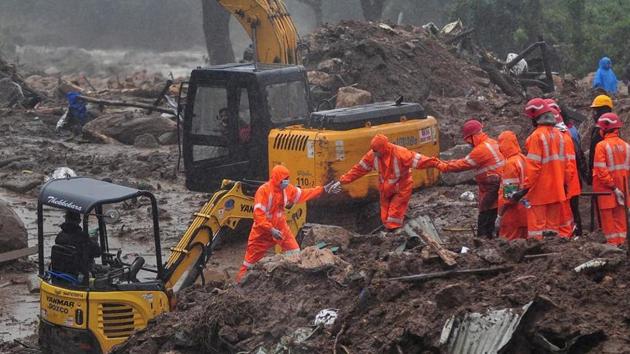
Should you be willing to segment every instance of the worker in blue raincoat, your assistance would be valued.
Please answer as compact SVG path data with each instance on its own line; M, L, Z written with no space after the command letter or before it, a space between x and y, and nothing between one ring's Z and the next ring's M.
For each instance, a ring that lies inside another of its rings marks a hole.
M595 74L592 85L593 89L601 89L605 90L609 94L616 95L617 91L617 78L612 68L612 63L611 59L607 57L603 57L599 62L599 67Z

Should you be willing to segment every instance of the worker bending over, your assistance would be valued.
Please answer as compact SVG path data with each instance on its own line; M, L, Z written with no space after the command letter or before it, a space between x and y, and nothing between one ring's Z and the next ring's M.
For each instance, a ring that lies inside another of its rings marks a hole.
M479 121L472 119L465 122L462 128L462 136L465 141L474 148L464 159L440 162L436 167L442 172L457 172L471 170L475 170L475 179L478 185L479 200L478 204L479 212L477 223L477 237L492 237L494 233L495 222L497 217L498 195L500 184L500 175L505 164L505 160L500 151L498 143L494 140L488 137L482 130L483 126Z
M261 259L271 247L278 244L286 254L297 253L300 249L298 244L287 223L285 215L285 208L290 208L292 205L302 203L320 196L325 189L327 193L338 193L341 188L330 188L331 183L325 187L303 188L295 187L289 183L289 171L285 166L277 165L272 169L269 181L260 186L254 196L254 222L249 237L244 261L236 280L240 281L248 269Z
M567 163L565 140L561 132L554 128L556 120L553 110L540 98L536 98L529 101L525 108L525 115L531 119L536 130L527 138L526 147L528 153L526 157L526 179L522 190L514 194L512 200L516 201L526 195L531 206L528 210L528 238L542 239L544 235L559 235L565 237L571 236L559 227L571 221L565 214L563 205L567 200L567 191L571 176L570 169Z
M598 210L600 214L602 230L608 243L616 245L624 244L627 229L626 220L626 207L628 199L627 188L630 164L630 146L619 137L619 129L622 125L620 118L615 113L606 113L599 118L597 125L603 138L595 147L593 169L593 192L606 192L610 194L598 196Z
M511 194L523 189L526 171L525 166L525 157L522 153L515 133L511 131L505 131L499 135L498 140L499 148L501 153L506 159L505 165L501 173L501 183L498 202L499 236L508 240L523 239L527 239L527 214L525 205L519 202L510 201Z
M422 169L435 167L439 160L435 158L430 158L409 150L407 148L390 143L385 135L378 134L371 140L371 150L366 153L359 162L346 173L340 177L339 182L343 184L351 183L374 169L379 173L380 210L381 219L387 231L394 231L402 226L412 192L413 184L411 169Z

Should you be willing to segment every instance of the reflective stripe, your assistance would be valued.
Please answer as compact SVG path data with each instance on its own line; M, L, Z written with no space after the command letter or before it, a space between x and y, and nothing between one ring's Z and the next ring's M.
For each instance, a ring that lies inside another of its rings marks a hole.
M503 160L499 157L498 153L494 148L489 142L485 142L485 144L490 151L494 158L497 163Z
M489 166L479 169L476 170L475 175L479 175L487 172L491 170L494 170L504 166L505 165L505 161L500 161L500 162L493 165Z
M378 157L376 156L374 156L373 165L373 169L377 171L378 173L379 168L379 164Z
M466 155L464 159L469 165L473 166L477 166L477 163L468 155Z
M422 155L418 153L416 153L412 161L412 168L417 168L422 157Z
M625 238L626 236L626 234L622 232L623 233L616 233L606 234L604 235L607 240L609 240L615 238Z
M517 178L507 178L502 180L504 185L515 184L519 184L519 179Z
M298 248L299 249L289 250L285 251L284 254L287 255L291 255L298 254L300 253L300 249Z
M606 163L602 162L594 162L593 167L604 168L606 168Z
M569 160L575 160L576 158L577 157L573 154L567 154L565 155L568 161Z
M272 219L271 208L272 210L273 196L273 191L269 194L268 198L267 209L265 210L267 218L270 220Z
M551 161L565 161L566 157L560 154L553 154L555 155L548 156L542 159L542 164L547 163Z
M607 164L610 170L611 169L615 166L615 164L614 158L611 146L609 144L605 144L605 147L607 155Z
M259 209L266 213L267 212L267 208L260 203L258 203L254 205L254 210Z
M393 158L394 168L394 173L396 177L396 178L400 178L400 170L399 163L397 157L394 156Z
M520 178L520 185L522 185L524 183L525 179L525 167L521 158L516 161L518 162Z
M298 187L296 187L296 195L293 201L293 204L295 204L299 201L302 194L302 189Z
M386 222L392 222L400 224L404 223L403 222L403 220L399 218L391 217L391 216L386 219Z
M243 267L244 265L247 269L248 268L254 265L255 264L250 263L246 261L243 261Z
M283 205L286 207L288 204L288 198L286 194L286 189L284 189L282 190L283 196Z
M630 169L630 146L626 145L626 154L625 158L624 163L618 164L615 163L613 152L610 144L606 143L605 144L606 153L607 157L607 163L599 162L593 164L594 167L599 167L606 168L610 171L615 171L626 170Z
M549 144L548 144L546 136L543 134L540 135L543 145L543 156L545 156L545 158L550 156ZM544 158L542 159L544 160ZM542 162L544 163L544 161Z
M368 171L372 170L371 166L369 166L362 158L359 163L360 167L367 171Z
M528 231L528 236L531 237L541 236L543 235L543 231Z
M543 161L542 160L542 157L539 155L531 153L528 153L526 157L527 157L527 159L533 160L539 162Z

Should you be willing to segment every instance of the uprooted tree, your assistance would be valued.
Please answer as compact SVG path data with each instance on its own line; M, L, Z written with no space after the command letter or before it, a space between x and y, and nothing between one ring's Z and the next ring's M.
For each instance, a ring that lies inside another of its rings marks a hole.
M235 60L229 33L229 21L231 16L228 11L223 8L216 0L201 0L202 5L203 27L207 51L210 64L214 65L234 62Z

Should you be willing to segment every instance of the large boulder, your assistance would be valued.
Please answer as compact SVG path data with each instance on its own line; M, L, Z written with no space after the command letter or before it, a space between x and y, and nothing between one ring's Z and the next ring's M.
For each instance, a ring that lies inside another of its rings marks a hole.
M467 183L474 183L474 171L463 171L465 172L449 173L441 173L441 179L443 183L450 186L462 184ZM464 157L471 151L471 146L462 144L461 145L457 145L447 150L440 153L440 159L444 161L460 159Z
M21 219L5 201L0 200L0 253L25 248L28 246L26 229Z
M127 145L133 145L137 137L143 134L151 134L156 140L165 133L176 132L176 123L169 119L156 115L147 116L143 114L135 114L130 112L105 114L89 122L83 127L84 131L92 132L112 138Z
M349 86L339 88L337 95L336 104L336 108L350 107L369 103L373 102L372 94L370 92L353 87Z

